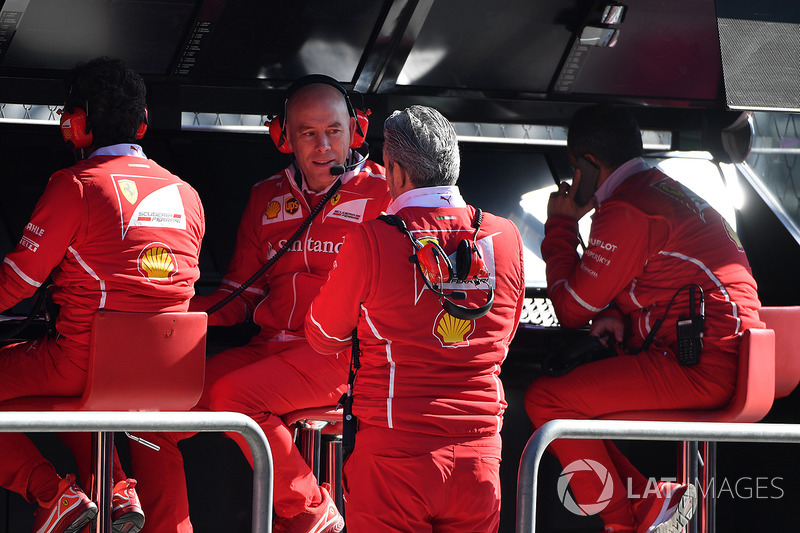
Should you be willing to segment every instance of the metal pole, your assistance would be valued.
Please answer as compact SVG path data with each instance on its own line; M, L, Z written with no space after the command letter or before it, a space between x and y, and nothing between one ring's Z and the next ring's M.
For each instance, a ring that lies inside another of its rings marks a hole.
M0 412L0 432L42 432L47 433L70 432L121 432L125 431L154 432L190 431L195 432L238 432L245 438L251 450L253 458L253 502L252 533L270 533L272 528L273 463L268 441L260 427L250 418L240 413L226 412L133 412L75 411L47 412L30 411L20 412Z
M723 423L599 420L554 420L544 424L533 433L523 451L518 474L517 491L516 533L531 533L535 532L536 496L536 483L541 459L547 446L553 441L560 438L589 439L700 441L729 442L800 443L800 424Z

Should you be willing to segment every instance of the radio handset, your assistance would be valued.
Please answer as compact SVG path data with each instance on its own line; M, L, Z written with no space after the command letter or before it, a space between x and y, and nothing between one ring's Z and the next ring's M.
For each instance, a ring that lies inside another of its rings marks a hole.
M578 189L574 197L575 202L582 207L586 205L595 194L600 171L599 167L584 157L582 156L577 158L575 168L580 171L581 180L578 184Z

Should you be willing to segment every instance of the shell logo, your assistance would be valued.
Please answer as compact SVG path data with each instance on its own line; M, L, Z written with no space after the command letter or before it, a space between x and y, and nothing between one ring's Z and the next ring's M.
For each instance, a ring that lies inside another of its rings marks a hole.
M295 197L290 197L286 199L285 205L285 209L288 214L292 215L296 213L300 208L299 202Z
M280 202L273 200L267 206L265 213L266 218L269 220L276 218L280 210Z
M146 278L151 281L169 281L177 271L177 262L174 255L167 245L160 243L151 243L148 247L143 250L138 259L138 268L140 273Z
M439 317L434 330L435 336L439 339L443 346L455 346L468 344L468 338L474 330L474 322L454 317L448 313L442 312Z

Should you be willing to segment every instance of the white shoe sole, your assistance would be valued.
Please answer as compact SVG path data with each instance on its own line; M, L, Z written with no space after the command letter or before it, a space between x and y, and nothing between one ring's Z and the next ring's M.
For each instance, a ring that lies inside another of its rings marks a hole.
M672 514L669 518L647 531L651 533L682 533L694 514L697 503L697 492L696 488L693 484L689 484L677 505L668 509L666 514Z

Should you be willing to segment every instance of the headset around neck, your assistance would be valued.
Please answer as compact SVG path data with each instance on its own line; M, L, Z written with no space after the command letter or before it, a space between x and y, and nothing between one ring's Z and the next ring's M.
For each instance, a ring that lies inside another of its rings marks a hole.
M427 288L437 295L444 310L454 317L465 320L475 320L487 314L493 304L494 291L490 283L482 252L477 242L477 236L482 219L482 211L477 207L473 225L475 231L472 239L462 239L456 253L455 269L443 249L434 240L423 244L411 234L402 218L396 215L383 215L378 218L396 227L410 239L415 253L409 257L409 261L415 264ZM462 300L466 298L466 292L456 290L446 293L439 287L446 282L468 282L477 285L482 283L486 285L486 304L473 308L458 304L452 300Z

